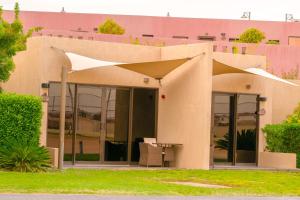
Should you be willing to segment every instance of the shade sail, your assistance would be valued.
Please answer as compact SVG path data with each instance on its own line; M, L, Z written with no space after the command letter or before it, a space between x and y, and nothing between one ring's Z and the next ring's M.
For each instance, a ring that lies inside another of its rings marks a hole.
M161 79L169 73L189 60L190 58L177 59L169 60L165 60L149 62L133 63L125 63L105 61L96 59L69 52L66 52L65 55L67 56L71 63L72 67L72 71L79 71L94 68L112 66L116 66L129 70L142 74L143 74L156 79Z
M125 63L114 62L104 61L96 59L91 58L73 53L69 52L65 52L66 55L70 61L72 66L72 71L77 71L82 70L99 67L108 66L114 66L122 64L124 64Z
M64 52L70 61L72 66L72 71L79 71L94 68L104 67L109 66L116 66L132 71L149 76L156 79L161 79L169 73L178 67L182 65L192 58L187 58L168 60L164 60L148 62L132 63L126 63L106 61L96 59L69 52ZM213 62L213 75L218 75L232 73L239 73L252 74L277 81L296 86L298 85L289 81L282 79L259 68L255 68L251 67L246 69L242 69L224 64L214 59Z
M259 76L277 81L279 81L290 85L297 86L299 86L296 84L278 77L262 69L258 68L250 67L251 68L242 69L230 66L215 60L213 60L213 75L217 75L235 73L241 73L258 75Z
M266 78L272 79L278 81L288 84L295 86L299 86L296 84L291 82L278 77L265 71L265 70L258 68L248 68L244 70L250 73L265 77Z
M213 60L213 75L218 75L232 73L250 73L238 68L230 66L215 60Z
M161 79L169 73L189 60L189 58L185 58L183 59L167 60L152 62L135 63L129 64L125 64L115 65L119 67L120 67L133 71L149 76L156 79Z

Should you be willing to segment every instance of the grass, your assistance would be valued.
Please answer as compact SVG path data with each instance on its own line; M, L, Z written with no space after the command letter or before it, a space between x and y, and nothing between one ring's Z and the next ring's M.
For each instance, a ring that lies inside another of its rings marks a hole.
M0 193L62 193L83 194L126 195L228 195L244 195L289 196L300 196L300 172L275 172L267 171L215 170L208 171L200 170L95 170L69 169L62 172L32 173L0 172ZM189 181L203 183L219 184L233 187L224 189L199 188L190 186L177 185L169 183L171 181Z

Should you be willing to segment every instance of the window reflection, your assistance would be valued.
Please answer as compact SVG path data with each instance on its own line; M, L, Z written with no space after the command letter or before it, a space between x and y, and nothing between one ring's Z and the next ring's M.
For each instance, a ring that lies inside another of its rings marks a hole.
M234 95L229 95L223 94L225 95L215 95L214 100L214 127L213 131L214 137L214 162L226 164L226 163L231 164L233 161L233 149L234 127Z
M60 107L61 95L60 97L61 89L61 85L58 83L51 83L50 86L49 91L48 114L48 127L47 142L47 146L57 148L59 147L59 125L60 111ZM66 96L65 127L65 142L64 149L65 155L64 160L71 160L72 148L72 138L74 126L74 100L75 88L74 84L68 84L67 87Z
M256 136L257 116L256 114L257 110L257 95L238 95L237 108L237 140L236 163L256 163Z

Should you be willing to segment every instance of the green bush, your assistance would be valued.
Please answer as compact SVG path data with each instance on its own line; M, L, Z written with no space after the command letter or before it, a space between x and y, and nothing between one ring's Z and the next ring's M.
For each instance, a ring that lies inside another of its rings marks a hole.
M43 147L39 147L35 142L31 141L27 141L22 139L23 140L11 140L6 142L0 146L0 167L7 170L17 171L24 172L35 172L46 171L50 166L50 161L49 152Z
M42 103L40 97L38 97L27 95L19 95L15 94L1 93L0 96L0 145L2 145L8 141L15 140L22 141L30 141L34 144L38 145L40 136L40 130L42 114Z
M103 24L99 25L98 29L98 33L109 34L119 35L123 35L125 33L125 29L122 27L116 22L112 19L107 19Z
M261 31L255 28L250 28L248 29L240 35L239 40L239 42L244 43L258 43L263 42L261 41L265 39L265 34Z
M298 123L281 123L283 124L267 125L264 129L263 127L263 131L266 135L267 149L273 152L293 153L297 153L297 167L300 167L300 124Z

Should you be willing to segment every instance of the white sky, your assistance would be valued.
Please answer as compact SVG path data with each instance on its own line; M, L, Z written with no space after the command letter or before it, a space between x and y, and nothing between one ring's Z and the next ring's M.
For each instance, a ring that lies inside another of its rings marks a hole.
M60 11L63 6L67 12L95 13L116 14L143 15L160 16L165 16L169 11L171 16L182 17L211 18L239 19L244 11L251 11L252 19L259 20L264 20L285 21L285 13L290 13L294 15L294 18L300 18L300 0L18 0L22 10L47 11ZM2 5L4 9L12 9L15 2L15 0L0 0L0 5Z

